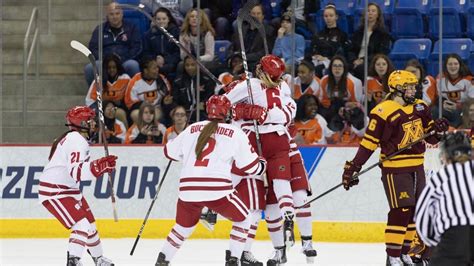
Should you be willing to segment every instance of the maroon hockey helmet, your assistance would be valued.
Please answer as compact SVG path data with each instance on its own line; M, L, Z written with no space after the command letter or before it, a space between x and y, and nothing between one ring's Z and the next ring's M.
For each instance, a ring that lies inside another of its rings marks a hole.
M276 81L279 80L284 73L285 71L285 63L279 57L269 54L271 55L266 55L261 58L260 61L261 69L264 73L268 75L272 81Z
M229 100L223 95L212 95L208 100L206 104L206 109L208 116L209 119L215 119L224 120L227 116L230 110L231 106L231 104Z
M76 106L70 109L69 109L66 115L67 126L72 130L84 129L88 130L90 129L90 125L89 124L91 120L94 120L96 114L94 110L91 108L87 106Z

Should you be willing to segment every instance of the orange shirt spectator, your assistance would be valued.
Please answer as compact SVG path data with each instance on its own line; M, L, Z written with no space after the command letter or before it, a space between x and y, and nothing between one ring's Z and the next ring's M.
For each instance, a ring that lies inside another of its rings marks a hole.
M171 115L173 121L173 125L167 128L166 132L163 138L163 144L165 144L179 135L187 126L187 116L185 108L181 106L177 106L172 110L170 115Z

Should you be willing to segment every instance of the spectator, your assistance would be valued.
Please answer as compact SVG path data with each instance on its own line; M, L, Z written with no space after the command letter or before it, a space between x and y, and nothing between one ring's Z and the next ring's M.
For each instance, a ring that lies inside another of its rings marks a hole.
M319 104L318 100L315 95L310 94L306 94L301 96L297 102L297 110L295 118L295 126L298 132L295 137L295 141L298 145L305 144L326 144L327 140L326 139L331 137L334 133L327 127L327 122L321 115L317 113Z
M242 28L244 39L244 43L248 66L250 71L254 70L256 65L259 61L265 54L264 43L263 38L259 32L257 28L253 28L247 23L243 23ZM264 24L265 31L267 43L269 51L273 50L273 46L276 34L274 28L267 24ZM254 18L260 23L263 23L264 19L263 11L263 7L260 3L254 7L250 10L250 15ZM235 32L232 38L232 40L234 51L241 51L239 36L238 32Z
M348 55L350 44L347 33L338 28L337 23L338 16L336 12L336 7L330 3L324 9L323 17L326 25L324 29L312 37L310 54L306 56L307 60L312 61L316 68L315 72L320 79L323 75L328 66L331 59L334 55L341 55L345 57Z
M294 10L295 18L295 23L296 27L295 31L305 37L305 39L310 39L315 32L316 34L316 26L313 21L313 20L309 15L316 12L320 10L321 0L301 0L299 1L295 1L295 12ZM281 9L284 12L292 10L292 0L281 0L280 5ZM275 4L272 2L272 6ZM276 2L278 1L271 1Z
M113 53L105 57L103 63L103 71L102 86L103 90L102 97L102 101L112 101L115 107L116 107L115 116L127 126L128 125L126 117L124 98L127 87L130 80L130 77L125 73L119 57ZM86 96L85 104L97 110L96 98L97 100L97 85L94 81L90 86L89 90Z
M345 145L357 145L362 139L365 133L366 127L368 123L368 119L362 109L361 105L347 102L345 106L341 107L340 108L335 116L334 115L329 123L328 128L335 133L331 136L331 143Z
M273 54L283 59L286 65L287 70L291 68L302 60L304 56L305 45L305 41L303 36L292 32L291 13L285 13L281 19L281 26L278 30L277 38L274 45L272 53ZM293 41L296 48L293 51Z
M384 99L385 95L389 93L388 82L388 78L391 73L395 70L391 61L386 55L380 54L375 55L370 63L368 71L367 89L368 107L368 112L379 103Z
M462 117L463 123L461 127L460 128L468 130L469 129L474 128L474 99L469 99L463 104L463 108Z
M382 54L389 55L392 37L385 29L384 20L382 12L379 6L374 3L368 3L368 15L367 35L364 31L365 19L365 14L362 15L358 29L353 34L351 43L352 47L348 58L353 65L353 72L356 77L363 80L364 75L364 71L363 67L364 63L364 58L367 51L368 62L371 62L373 56L377 54ZM365 47L365 38L368 38L368 47Z
M152 26L149 31L146 32L144 38L144 45L143 56L152 57L156 58L160 72L165 75L168 76L176 71L176 67L180 59L180 54L179 47L166 36L158 27L161 27L165 29L173 36L179 36L179 29L176 24L175 20L168 9L161 7L156 10L154 14L154 21L152 22Z
M113 102L109 101L104 101L103 104L104 121L105 131L106 138L108 143L123 143L125 140L126 132L127 130L123 122L116 118L116 112L117 108Z
M294 83L292 88L292 98L296 100L300 98L302 95L309 94L314 94L320 90L320 80L315 74L315 70L314 65L310 62L304 60L299 63L298 69L297 76L294 80ZM291 81L287 80L287 84L291 84ZM290 78L292 76L286 76Z
M128 144L158 144L162 142L163 136L154 122L155 107L149 103L145 102L140 105L137 123L134 123L128 130L126 136L125 143Z
M231 17L232 11L232 5L231 1L213 0L201 0L201 8L205 10L206 13L212 22L213 25L216 32L216 39L227 40L231 38L232 29L228 18Z
M123 63L123 67L126 73L131 77L139 71L139 65L137 61L137 58L142 51L142 38L139 30L134 24L123 19L123 12L116 2L112 2L107 7L107 21L103 23L103 32L99 34L99 26L96 27L92 34L89 44L89 48L94 56L99 60L99 38L103 38L103 57L114 53L118 55ZM92 65L89 63L85 68L85 75L88 86L92 83L94 76Z
M199 58L204 66L212 72L220 68L214 52L215 50L215 32L206 14L202 10L192 9L187 12L187 13L180 32L179 40L182 45L197 58ZM199 43L198 42L198 13L199 15L199 19L201 23L199 29L200 30ZM182 48L180 54L183 61L187 55ZM178 65L178 69L180 70L183 68ZM195 53L198 48L199 54Z
M328 75L324 76L321 80L320 90L315 93L321 104L319 112L327 121L331 121L333 117L337 115L342 107L346 107L346 103L349 101L352 108L363 101L362 82L348 72L348 64L342 56L336 55L332 59L329 65L330 71Z
M154 121L155 126L157 127L159 131L162 135L163 136L165 135L167 127L160 121L162 120L163 112L160 106L155 106L155 110Z
M219 75L218 80L224 85L226 85L235 80L237 80L241 78L244 73L243 60L241 54L242 53L234 52L230 57L227 61L228 61L228 71L224 72ZM220 87L215 87L218 88L220 91Z
M206 119L205 104L209 97L214 94L215 83L210 78L205 75L201 74L200 79L200 84L197 83L197 76L198 68L196 63L191 57L186 57L184 61L184 72L181 77L178 77L174 83L173 88L173 100L174 104L184 107L187 113L192 113L189 119L196 122L196 114L199 110L200 116L200 120ZM199 92L200 101L198 103L196 96L198 90Z
M186 110L184 107L180 106L176 106L170 113L173 121L173 125L168 128L167 129L163 139L163 144L165 144L169 141L175 138L186 128L188 124L187 121Z
M141 72L136 74L129 83L125 96L125 103L128 109L130 118L134 122L138 121L138 110L143 102L147 102L153 105L161 105L164 97L171 93L171 85L165 77L159 73L158 63L156 62L155 58L145 57L140 63Z
M469 99L474 98L474 87L472 84L473 78L469 69L467 66L457 54L448 54L443 65L443 72L440 78L438 76L440 86L439 91L441 92L442 102L442 117L446 118L449 122L450 126L456 128L460 126L462 122L461 115L462 107L462 103ZM432 108L433 112L433 117L439 117L439 105L437 105Z
M261 12L262 16L269 20L272 18L272 12L273 14L272 7L272 0L261 0L259 5L261 6ZM237 18L239 10L245 5L248 0L232 0L232 16L235 20ZM279 17L282 14L278 14Z
M176 21L177 22L177 26L181 26L183 22L183 14L186 14L187 11L193 7L193 0L141 0L140 2L145 5L148 9L152 11L153 15L157 9L161 8L165 8L169 10Z
M428 106L432 106L435 103L438 96L437 93L437 85L435 79L431 75L427 75L421 63L416 59L412 59L407 62L405 69L406 70L412 73L417 77L418 81L416 88L416 92L415 97L418 99L422 99Z

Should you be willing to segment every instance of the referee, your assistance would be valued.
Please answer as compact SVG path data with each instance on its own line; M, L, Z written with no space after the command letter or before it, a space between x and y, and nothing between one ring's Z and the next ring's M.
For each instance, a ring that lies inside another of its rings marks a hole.
M429 246L434 247L429 265L434 266L448 265L453 266L474 265L474 176L474 161L471 157L472 151L470 138L462 132L448 133L440 144L441 150L440 158L444 165L439 172L431 178L421 194L416 206L415 219L419 237Z

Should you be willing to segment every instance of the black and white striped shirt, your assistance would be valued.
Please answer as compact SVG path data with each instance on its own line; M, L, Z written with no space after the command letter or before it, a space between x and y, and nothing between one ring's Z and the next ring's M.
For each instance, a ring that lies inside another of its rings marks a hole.
M465 225L474 225L474 179L473 175L474 171L474 161L468 161L464 163L454 163L445 166L429 180L427 185L422 192L416 206L415 218L417 231L422 240L429 246L436 246L440 240L443 233L451 227Z

